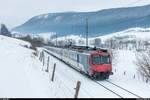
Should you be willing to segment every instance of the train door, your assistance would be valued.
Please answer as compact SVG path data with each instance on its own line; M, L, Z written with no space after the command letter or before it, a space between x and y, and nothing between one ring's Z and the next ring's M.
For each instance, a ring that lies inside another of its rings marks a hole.
M90 56L87 56L87 67L88 71L87 71L89 75L91 72L91 67L90 60Z

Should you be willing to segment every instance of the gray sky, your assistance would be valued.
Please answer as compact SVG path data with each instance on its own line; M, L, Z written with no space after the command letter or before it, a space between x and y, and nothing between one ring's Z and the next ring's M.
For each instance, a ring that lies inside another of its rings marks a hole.
M0 23L3 23L7 25L9 27L7 28L12 28L18 25L22 24L26 21L32 17L36 15L47 13L59 12L72 11L81 11L79 12L88 11L95 11L103 9L112 8L123 7L141 5L150 4L150 0L0 0Z

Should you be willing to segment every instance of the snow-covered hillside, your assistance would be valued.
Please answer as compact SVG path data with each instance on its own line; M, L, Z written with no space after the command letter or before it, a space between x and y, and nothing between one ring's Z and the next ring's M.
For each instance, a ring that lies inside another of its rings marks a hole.
M150 40L150 28L131 28L120 32L114 33L107 35L97 37L99 38L103 41L107 40L108 39L114 38L115 39L119 39L134 40L134 39L141 40Z
M105 42L107 40L112 39L116 40L117 39L128 41L129 40L135 40L148 41L149 43L150 39L150 28L140 28L136 27L138 28L132 28L122 31L116 33L112 33L107 35L100 36L92 38L89 37L89 45L93 46L91 44L93 43L95 39L101 39L102 42ZM76 44L77 45L85 45L85 37L77 35L67 35L69 36L61 37L57 38L57 41L62 41L73 40ZM83 44L79 43L82 41L83 41ZM56 39L53 39L53 41L56 41Z
M49 85L47 79L46 81L40 72L40 68L41 64L40 63L35 57L33 54L34 51L24 47L22 46L30 46L30 43L29 43L19 40L3 36L0 35L0 98L18 98L31 97L50 97L50 90L48 89Z
M65 64L50 55L44 52L45 56L44 65L43 67L43 62L40 62L38 57L33 56L33 51L27 48L23 47L24 45L29 46L30 46L30 44L26 42L8 37L0 36L0 44L1 42L0 49L0 81L1 79L0 88L0 97L14 97L16 98L21 97L25 98L30 97L42 97L47 98L45 97L58 98L73 98L75 93L75 89L77 81L81 81L81 87L79 93L79 98L118 98L118 96L111 92L107 90L90 79L79 73ZM121 50L117 51L118 58L118 62L113 68L114 75L110 77L109 81L110 81L125 88L134 93L142 97L149 97L150 86L149 83L147 83L143 82L141 78L137 75L136 67L133 62L135 59L135 51L128 51ZM120 93L123 97L130 98L135 98L135 96L126 94L123 92L113 87L115 86L109 86L109 84L104 81L100 81L102 84L107 86L114 91ZM54 63L56 63L56 68L54 82L51 82L51 79ZM48 56L50 57L49 64L49 72L44 72L47 67L47 61ZM42 48L39 48L38 51L41 52ZM126 75L124 75L124 72L126 72ZM135 74L135 80L133 77Z

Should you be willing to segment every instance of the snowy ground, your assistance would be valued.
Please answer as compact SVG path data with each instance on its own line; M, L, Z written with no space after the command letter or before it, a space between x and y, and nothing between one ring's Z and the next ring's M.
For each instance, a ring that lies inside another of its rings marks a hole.
M135 54L134 51L129 51L121 50L123 51L118 51L119 53L118 52L119 59L118 57L118 62L113 68L114 75L110 77L109 81L110 81L132 92L142 97L149 98L150 92L149 94L150 88L150 84L146 83L144 83L138 75L137 70L136 72L137 66L134 65ZM55 58L50 56L51 58L52 65L56 62L59 67L59 69L57 66L57 71L58 75L56 79L60 81L59 77L63 78L60 80L62 80L61 82L65 81L64 83L69 85L66 86L71 86L71 84L74 84L74 87L77 80L81 81L82 84L80 93L79 97L83 97L98 98L106 98L110 97L115 98L116 96L117 95L113 96L109 91L107 91L103 88L101 86L97 86L97 84L93 83L90 79L86 78L79 73L75 74L73 73L77 73L75 71L69 68L66 65ZM134 98L136 97L128 95L121 93L127 98ZM102 81L99 82L109 86L110 85L106 83L108 82ZM115 88L112 85L111 89ZM124 73L124 72L126 72L125 76ZM135 74L135 78L134 80L134 76ZM73 88L72 86L71 90ZM116 73L115 71L116 68ZM69 96L68 94L67 97ZM64 70L66 71L63 71Z
M13 98L20 97L22 98L27 97L45 97L51 94L49 88L48 90L49 85L48 81L44 78L39 69L39 68L41 65L41 63L34 57L32 53L33 51L21 46L22 45L30 45L29 43L14 39L2 36L0 36L0 44L1 42L0 49L0 97L3 98L8 98L15 97Z
M123 41L128 41L128 40L132 41L130 40L136 41L134 40L141 41L139 40L144 41L150 42L149 39L150 41L150 28L144 28L137 27L133 28L127 29L123 31L122 31L109 34L103 36L93 37L89 37L88 42L89 42L89 46L93 47L94 40L96 39L100 39L103 44L106 40L112 39L116 39L120 40L119 39ZM57 38L57 42L62 41L68 42L66 41L71 40L77 45L85 46L86 44L86 40L84 36L78 35L67 35L69 36L59 37ZM51 39L50 38L54 35L56 34L54 33L42 33L38 34L33 34L30 36L35 37L40 37L44 39L45 41L45 42L49 40ZM53 42L54 43L56 43L56 39L55 38L50 40Z
M134 39L139 40L149 41L150 39L150 28L143 28L135 27L137 28L132 28L119 32L113 33L106 35L97 37L89 38L89 43L92 43L95 38L97 38L101 39L102 42L105 42L106 40L114 38L115 39L119 38L122 39L120 38L127 40L125 41L130 40L136 40ZM81 40L84 41L83 45L85 45L85 41L86 41L84 37L80 36L70 35L71 36L61 37L57 38L58 41L63 40L70 39L75 40L77 45L81 45L82 44L78 43L80 39Z
M2 36L0 36L0 44L1 42L0 49L0 97L8 97L6 98L12 97L16 98L21 97L26 98L30 97L57 98L73 98L75 93L75 89L77 81L81 81L81 87L79 93L79 98L117 98L119 97L105 89L86 77L81 74L70 68L66 65L55 58L45 53L45 65L43 68L42 62L39 61L39 58L34 56L33 53L34 51L31 50L21 46L26 45L30 45L29 43L14 39ZM150 84L144 82L138 78L136 71L136 67L133 62L135 58L135 54L134 51L129 51L121 50L123 51L118 51L118 62L116 66L113 66L114 75L110 77L109 81L113 82L139 95L142 97L150 97ZM56 70L55 75L54 82L51 82L52 71L53 69L54 63L56 63ZM49 65L49 72L45 72L45 70L47 66L47 61L48 55L50 58ZM106 84L105 81L100 81L101 83ZM133 77L134 73L136 76L135 80ZM123 75L124 71L126 71L126 75ZM128 95L124 96L128 98ZM41 48L39 48L40 52ZM116 73L115 71L116 68Z
M142 78L139 74L137 70L138 68L135 64L135 58L137 53L135 51L121 50L122 51L118 51L118 61L117 59L118 63L117 62L116 66L113 66L113 70L115 74L110 78L110 81L119 85L120 86L121 86L127 89L132 92L137 94L142 97L149 98L150 98L150 93L147 91L150 91L150 85L149 83L145 83ZM135 74L135 78L134 80L134 76ZM115 71L116 68L116 73ZM125 76L124 74L125 71Z

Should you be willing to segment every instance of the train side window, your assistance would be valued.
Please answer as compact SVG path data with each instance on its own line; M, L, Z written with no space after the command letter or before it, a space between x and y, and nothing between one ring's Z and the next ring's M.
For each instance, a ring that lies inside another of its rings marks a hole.
M77 54L77 61L79 64L79 54Z

